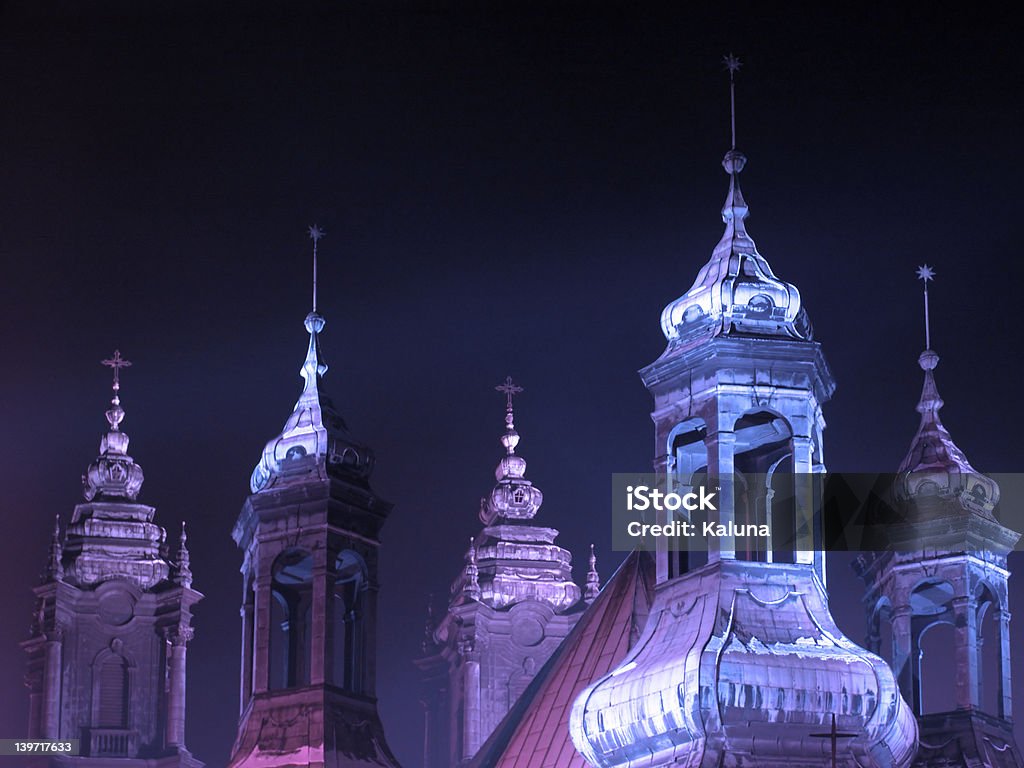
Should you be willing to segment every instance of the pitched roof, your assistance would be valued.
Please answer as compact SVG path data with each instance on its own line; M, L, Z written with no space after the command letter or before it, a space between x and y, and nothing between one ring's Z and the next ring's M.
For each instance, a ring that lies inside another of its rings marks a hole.
M654 587L654 562L651 553L633 551L623 562L572 630L533 679L525 691L466 768L586 768L587 764L576 751L569 735L569 715L574 701L583 689L597 678L610 672L624 656L646 621Z

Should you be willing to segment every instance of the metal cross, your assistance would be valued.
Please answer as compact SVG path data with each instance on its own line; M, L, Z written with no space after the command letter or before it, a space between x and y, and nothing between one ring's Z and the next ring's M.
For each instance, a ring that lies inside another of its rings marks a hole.
M513 399L514 395L522 392L525 390L520 386L514 384L511 376L507 376L505 382L495 387L495 390L506 394L507 398L507 410L510 411L513 409Z
M129 367L133 364L129 361L121 358L119 350L115 350L113 357L108 359L102 360L101 364L113 369L113 389L116 393L119 389L119 373L120 369Z
M811 737L820 738L827 738L831 739L831 764L832 768L837 768L837 740L840 738L851 738L861 735L857 733L845 732L841 732L837 731L836 714L832 712L830 732L824 733L814 733L810 734Z

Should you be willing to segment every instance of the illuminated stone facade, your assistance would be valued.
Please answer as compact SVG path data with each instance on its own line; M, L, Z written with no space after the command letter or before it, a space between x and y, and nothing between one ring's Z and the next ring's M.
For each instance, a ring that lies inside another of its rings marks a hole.
M306 384L282 432L268 443L251 477L251 491L232 533L243 554L243 574L240 722L229 765L233 768L346 768L356 766L398 766L385 741L376 703L376 628L379 534L392 506L374 493L368 484L374 462L372 450L354 440L319 384L327 368L321 361L318 336L325 324L314 310L304 320L310 342L301 372Z
M29 737L54 740L79 739L81 756L54 758L46 765L97 768L136 765L154 768L200 768L203 764L191 755L185 744L186 650L193 636L191 609L203 596L193 588L184 528L173 556L164 529L154 522L155 508L136 501L143 483L143 470L127 453L129 437L119 429L125 414L119 402L119 379L115 378L113 402L106 415L110 429L101 441L100 454L83 476L85 503L76 506L64 536L56 523L47 566L41 584L35 588L36 608L31 638L22 644L29 657L27 683L30 693ZM118 354L108 363L123 364Z
M725 233L689 293L666 308L661 321L668 345L661 357L640 372L655 401L656 470L669 476L676 490L685 491L701 477L720 487L715 522L742 525L770 521L794 531L793 545L768 547L730 537L718 538L702 561L695 553L657 552L657 588L644 631L615 671L594 681L576 700L569 723L573 742L593 766L777 766L819 768L828 758L830 742L814 735L829 729L834 716L841 730L855 734L837 762L844 767L908 767L916 749L916 724L886 663L843 636L828 609L820 521L813 509L814 477L824 472L822 405L830 398L835 385L795 288L774 276L745 230L748 211L737 181L746 159L733 148L723 162L731 181L723 215ZM744 488L747 478L767 478L764 489Z
M920 744L915 765L924 768L971 767L1015 768L1024 765L1012 729L1011 647L1007 557L1021 535L999 523L993 513L1001 491L995 481L974 469L938 417L942 405L933 372L940 358L929 348L919 358L925 381L917 409L922 421L886 500L896 515L885 528L890 551L862 554L854 565L867 587L864 598L871 650L887 655L904 696L919 719ZM941 689L940 681L924 679L925 634L946 631L953 641L944 648L943 659L953 663L952 699L929 697L929 685ZM984 645L995 646L985 658ZM986 676L992 690L985 691ZM987 676L986 663L994 667ZM889 641L883 649L883 634Z

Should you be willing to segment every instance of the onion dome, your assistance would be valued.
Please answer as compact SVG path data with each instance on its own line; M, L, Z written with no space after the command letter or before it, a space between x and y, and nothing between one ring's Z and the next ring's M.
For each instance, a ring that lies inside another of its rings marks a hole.
M119 351L115 350L114 356L102 363L114 370L111 406L105 413L109 428L107 433L101 440L99 457L90 464L83 478L83 493L86 500L125 499L135 501L144 481L143 470L127 453L130 438L119 428L125 416L119 397L119 369L131 366L130 362L121 358Z
M798 288L774 275L768 263L759 253L745 226L749 210L741 191L738 177L746 163L746 157L734 148L725 154L723 166L730 177L729 191L722 212L725 230L710 259L699 272L693 285L683 296L666 306L661 315L662 331L670 343L694 336L733 334L776 336L808 340L812 338L811 326L802 305Z
M924 383L921 396L916 409L921 415L921 422L906 456L900 466L894 489L897 501L930 500L955 500L966 509L990 517L999 499L999 487L995 481L974 469L961 449L955 444L940 418L939 411L944 405L938 391L933 373L939 362L939 354L928 348L920 356L918 362L924 373Z
M815 768L826 765L831 746L816 735L835 717L841 730L854 734L844 747L843 768L907 768L918 744L914 714L900 696L892 669L879 657L857 646L840 632L829 612L826 593L806 565L722 560L715 566L668 583L657 590L644 631L616 669L597 679L576 698L570 716L571 739L589 765L605 768L636 766L763 765Z
M506 430L499 440L506 451L506 456L502 457L495 471L497 484L488 497L481 499L480 518L485 525L490 525L499 519L510 520L530 520L535 516L543 502L543 493L525 478L526 460L514 453L521 439L514 426L514 415L511 396L522 389L515 386L508 377L505 384L495 388L506 393L508 397L505 420Z

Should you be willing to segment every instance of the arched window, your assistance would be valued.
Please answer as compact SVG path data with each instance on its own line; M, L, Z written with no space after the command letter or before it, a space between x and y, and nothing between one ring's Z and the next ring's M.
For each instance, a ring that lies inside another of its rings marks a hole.
M101 661L95 673L95 684L98 688L95 698L96 703L95 724L98 728L127 729L130 696L128 664L123 656L112 654Z
M735 521L738 526L750 524L759 525L768 524L772 535L770 543L760 536L737 537L735 544L737 560L795 562L795 546L792 535L796 529L792 464L792 431L786 419L768 411L753 411L743 415L734 425L734 503Z
M353 550L344 550L336 557L333 614L333 684L358 694L363 688L364 652L365 596L367 585L365 561Z
M950 665L955 663L956 638L953 607L954 587L946 580L926 580L916 586L910 595L912 646L911 658L914 700L912 704L917 714L953 711L956 707L956 676L950 673Z
M303 686L309 684L311 648L311 634L310 611L312 600L312 554L306 550L292 549L280 554L273 563L271 589L271 622L269 644L269 688L277 689Z

